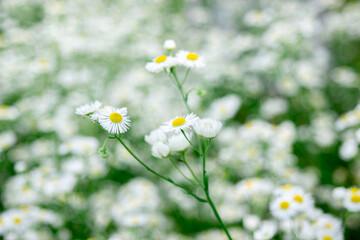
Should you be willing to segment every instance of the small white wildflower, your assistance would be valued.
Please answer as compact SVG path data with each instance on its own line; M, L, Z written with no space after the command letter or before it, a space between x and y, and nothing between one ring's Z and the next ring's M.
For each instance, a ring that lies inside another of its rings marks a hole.
M198 117L194 114L192 113L185 116L186 117L180 116L181 117L176 117L166 122L164 122L164 125L160 128L165 132L169 132L180 133L182 129L183 130L186 131L186 130L191 128L198 120Z
M110 133L115 134L124 133L129 129L131 121L127 115L127 108L116 108L109 106L104 107L104 108L97 112L98 118L98 120L101 126Z
M170 149L169 146L161 142L156 142L158 143L153 144L151 151L152 151L152 155L157 158L164 158L168 157L170 153Z
M204 137L207 138L212 138L216 137L220 130L221 130L222 124L220 121L215 120L207 118L208 119L201 119L196 122L193 127L195 132L199 135Z
M101 106L103 104L98 101L93 102L95 103L90 104L86 104L77 108L76 109L75 114L81 115L84 116L89 116L96 112Z
M172 151L181 152L186 150L190 145L190 144L187 140L183 134L178 134L169 138L168 142L169 146ZM187 137L190 139L191 139L191 135L190 137L188 133Z
M202 57L200 57L195 53L187 51L181 50L176 55L177 60L179 65L186 66L184 67L191 68L201 68L205 66L205 63Z
M177 63L177 59L173 57L169 56L162 55L154 59L153 60L152 62L148 62L145 66L146 70L150 72L158 73L176 65Z

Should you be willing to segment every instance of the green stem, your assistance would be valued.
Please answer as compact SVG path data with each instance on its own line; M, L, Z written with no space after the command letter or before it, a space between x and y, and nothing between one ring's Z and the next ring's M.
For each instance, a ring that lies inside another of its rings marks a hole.
M212 210L217 219L227 236L229 240L233 240L232 239L228 231L219 214L217 211L216 207L215 206L210 197L210 195L208 190L209 189L205 190L205 194L208 202L211 207Z
M202 188L204 188L201 183L200 181L196 176L191 167L186 160L185 151L182 153L183 159L183 160L188 169L193 177Z
M229 240L233 240L232 239L228 231L219 214L210 196L208 182L208 178L206 172L206 159L208 151L210 148L212 141L212 139L209 139L209 140L205 142L205 146L203 156L202 154L203 166L203 179L205 187L204 190L207 200L215 216L226 234Z
M182 85L185 83L188 77L190 70L190 68L188 68L186 72L185 76L182 82Z
M181 85L179 80L173 67L172 69L171 67L170 72L173 76L176 83L176 85L178 89L179 90L183 101L188 112L189 113L191 113L192 112L189 106L188 105L187 100L184 93L182 85Z
M121 138L115 135L114 137L119 141L122 145L133 157L136 160L144 167L150 172L155 175L176 186L184 190L190 195L197 199L198 201L203 202L207 202L206 200L201 198L194 194L189 190L183 186L176 183L171 179L164 176L163 176L152 169L137 157L127 146L122 140Z
M202 154L195 146L190 140L182 129L180 129L182 133L191 146L193 147L196 152L198 152L198 155L199 153L201 157L202 155Z
M198 184L196 183L189 178L181 171L173 160L169 157L169 160L175 169L187 180L188 180L191 184L196 185Z

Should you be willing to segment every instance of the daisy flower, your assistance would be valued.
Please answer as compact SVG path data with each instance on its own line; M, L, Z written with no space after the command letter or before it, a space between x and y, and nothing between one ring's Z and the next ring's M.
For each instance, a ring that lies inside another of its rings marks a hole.
M90 104L86 104L77 108L76 109L75 114L81 115L84 116L89 116L96 112L101 106L103 104L98 101L93 102L95 103Z
M199 57L196 53L187 51L181 50L176 55L177 60L179 65L186 66L184 67L191 68L200 68L205 66L205 63L202 57Z
M310 195L311 194L307 194L300 188L295 188L290 194L294 201L294 202L298 208L298 209L303 210L310 208L313 208L314 204L314 201Z
M182 152L186 150L190 145L190 144L183 134L178 134L171 136L168 140L168 144L170 148L171 151L180 152ZM188 134L187 136L190 140L192 136Z
M280 196L282 197L278 197L273 200L270 206L270 209L273 216L279 219L284 219L282 220L288 219L296 215L298 209L292 198L289 196Z
M206 119L201 119L194 124L194 130L197 134L206 138L212 138L216 137L220 130L221 130L222 124L220 121L214 120L208 118Z
M152 62L148 62L145 66L145 67L147 71L157 73L162 71L166 68L169 68L175 66L177 63L177 59L173 57L169 56L162 55L154 59L153 60Z
M168 157L169 153L170 155L170 150L169 146L165 144L162 142L158 142L154 144L153 143L151 151L153 156L160 159Z
M116 108L109 106L107 106L97 112L97 120L104 129L113 134L120 134L124 133L129 129L131 121L127 115L127 108Z
M164 122L164 125L160 128L165 132L169 132L180 133L183 129L184 131L189 129L198 121L198 117L193 113L190 114L186 115L185 117L181 116L180 117L176 117L166 122Z
M346 194L344 201L344 205L346 209L353 212L357 212L360 211L360 192L359 188L353 187L351 188L350 188Z

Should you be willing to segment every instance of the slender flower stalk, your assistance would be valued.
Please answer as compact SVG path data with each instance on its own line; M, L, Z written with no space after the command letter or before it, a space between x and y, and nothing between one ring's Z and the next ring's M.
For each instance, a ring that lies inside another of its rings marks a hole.
M202 151L198 150L198 148L192 143L183 130L180 130L186 139L197 153L201 156L202 160L202 172L203 184L201 184L203 190L207 201L211 208L216 218L227 236L229 240L232 240L231 236L227 228L223 222L217 210L215 205L212 200L210 195L209 188L208 177L206 171L206 158L212 142L212 138L205 140L205 145L203 150L202 145L198 135L195 133L196 140ZM181 84L176 74L175 68L171 68L169 73L170 79L174 82L180 93L181 97L188 112L189 113L193 113L187 102L188 98L188 93L184 95L183 85L186 81L189 73L190 72L190 68L187 69L185 76ZM194 179L200 183L200 180L198 179L188 163L187 162L185 156L185 152L183 152L183 159Z
M114 136L121 144L132 156L137 161L150 172L155 175L176 186L184 190L190 195L197 199L198 201L203 202L208 202L204 199L199 197L193 193L188 189L181 185L174 182L173 180L158 173L154 170L151 168L136 156L128 147L119 136L115 135Z

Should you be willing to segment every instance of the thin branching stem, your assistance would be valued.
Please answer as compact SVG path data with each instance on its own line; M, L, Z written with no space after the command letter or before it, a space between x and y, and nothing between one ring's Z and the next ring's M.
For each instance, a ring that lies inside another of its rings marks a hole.
M190 191L190 190L183 186L173 181L173 180L158 173L154 170L151 168L136 156L127 146L123 141L121 138L116 135L114 135L115 137L121 144L132 156L137 161L150 172L155 175L176 186L182 189L195 198L199 201L202 202L206 202L208 201L204 199L199 197Z

